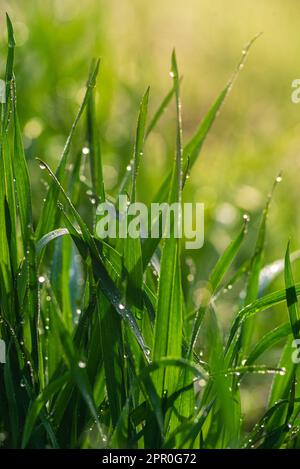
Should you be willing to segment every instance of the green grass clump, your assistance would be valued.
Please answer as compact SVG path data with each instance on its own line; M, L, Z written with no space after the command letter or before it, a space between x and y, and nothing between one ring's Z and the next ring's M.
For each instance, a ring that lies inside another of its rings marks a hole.
M239 231L211 271L200 306L195 310L190 308L183 290L182 247L180 239L98 239L95 234L97 204L111 198L106 194L95 104L95 90L100 61L92 63L84 97L67 139L60 161L55 172L42 159L37 163L49 184L38 223L33 220L30 182L17 112L15 75L13 71L15 44L12 24L7 16L8 50L5 80L6 102L1 105L0 252L0 338L6 342L6 364L0 364L0 441L4 447L59 448L162 448L299 447L298 423L299 401L296 391L297 365L291 361L292 341L299 338L299 314L297 306L300 284L294 284L290 254L288 246L284 264L285 285L282 290L263 296L262 272L267 218L272 195L268 198L251 258L240 266L237 261L250 219L245 215ZM192 170L207 135L246 57L250 45L244 52L234 76L222 91L190 141L184 145L182 135L179 73L174 51L171 66L172 88L149 123L147 119L149 89L142 99L138 118L133 160L119 188L119 194L129 194L131 203L135 201L138 172L147 138L158 122L165 108L174 100L176 116L176 150L172 168L157 192L155 202L181 202L188 172ZM274 375L266 411L252 429L245 429L242 408L241 386L250 374ZM255 345L251 339L256 317L271 307L287 302L289 321L268 332ZM239 281L243 283L244 295L236 300L237 310L225 336L218 322L218 298ZM280 362L274 366L260 364L261 355L281 341L287 341ZM74 134L83 115L85 119L85 136L79 149L74 142ZM264 283L271 283L275 270L264 268ZM88 191L91 204L81 207L81 195ZM68 170L72 156L72 171Z

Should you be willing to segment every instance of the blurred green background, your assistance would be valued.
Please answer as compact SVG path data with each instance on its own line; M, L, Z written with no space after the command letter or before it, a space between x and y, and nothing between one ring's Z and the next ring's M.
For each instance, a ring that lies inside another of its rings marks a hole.
M3 74L6 44L4 19L6 10L13 21L16 33L16 69L18 92L18 103L34 193L34 213L37 218L46 192L35 157L39 156L55 167L82 96L91 58L101 56L101 70L97 88L98 111L107 191L113 195L131 157L139 101L147 86L151 87L150 114L154 111L171 86L169 70L171 50L175 47L182 76L183 128L185 142L192 135L200 121L232 74L247 42L259 32L264 32L252 48L248 59L204 147L200 158L190 177L185 196L186 200L204 202L206 207L206 244L199 253L189 253L195 264L194 281L201 288L211 267L239 228L243 212L249 212L252 220L249 236L240 260L250 256L258 221L268 193L278 172L283 170L283 181L276 192L270 213L266 263L282 257L290 235L294 249L299 248L298 237L300 230L298 212L299 199L300 131L300 107L291 102L291 82L300 75L299 0L257 0L153 0L149 2L145 0L55 0L5 1L1 0L1 65ZM139 199L149 201L163 178L173 156L175 137L175 111L173 103L148 141L139 179ZM260 335L270 327L270 317L274 325L286 318L285 308L259 318L256 334ZM265 391L260 402L248 386L245 402L254 413L261 408ZM230 298L223 300L220 319L225 325L232 314L232 302ZM84 134L82 129L77 145L84 143ZM261 377L256 385L261 387L264 382ZM277 287L284 285L279 278ZM188 259L187 271L192 261ZM274 364L274 355L269 360Z

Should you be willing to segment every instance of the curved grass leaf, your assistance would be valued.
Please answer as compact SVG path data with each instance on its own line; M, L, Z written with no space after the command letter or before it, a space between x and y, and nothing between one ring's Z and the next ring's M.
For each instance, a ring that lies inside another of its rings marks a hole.
M291 332L291 328L290 323L286 323L277 327L263 336L251 351L244 365L250 365L254 363L263 353L273 347L277 343L281 341L288 336Z

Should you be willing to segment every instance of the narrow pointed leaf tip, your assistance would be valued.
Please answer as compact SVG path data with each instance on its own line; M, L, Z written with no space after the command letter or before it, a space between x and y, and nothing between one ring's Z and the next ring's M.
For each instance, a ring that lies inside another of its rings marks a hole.
M14 47L15 45L14 31L13 28L12 23L8 14L6 12L6 21L7 27L8 39L8 43L9 47Z

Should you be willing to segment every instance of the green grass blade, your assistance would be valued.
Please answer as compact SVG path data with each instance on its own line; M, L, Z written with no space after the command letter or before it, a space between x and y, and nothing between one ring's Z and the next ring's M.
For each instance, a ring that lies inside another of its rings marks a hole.
M171 101L174 95L175 90L173 86L171 89L164 98L155 112L149 123L147 127L145 138L147 138L156 126L159 120L163 114L167 107Z
M257 299L259 291L259 281L263 260L265 243L266 233L266 227L269 210L275 187L281 181L281 177L279 175L275 180L271 191L267 199L267 202L263 212L253 255L251 261L251 265L249 270L249 274L246 291L245 304L249 304ZM243 353L246 353L249 348L253 332L254 322L251 317L243 326L241 345Z
M181 357L182 337L182 303L180 261L180 248L179 239L174 238L175 230L175 226L173 226L172 233L170 238L166 238L163 246L159 284L157 310L154 333L153 356L153 360L158 360L164 357ZM173 168L173 173L169 196L169 203L181 203L182 152L181 108L179 90L179 79L175 53L173 51L171 73L173 77L176 97L177 121L177 139L176 156ZM177 383L178 375L167 370L160 370L156 377L156 384L158 392L161 396L165 392L171 393L175 390Z
M219 286L224 276L227 272L238 252L244 239L245 235L247 232L247 226L250 219L245 215L243 226L237 237L233 240L224 252L213 269L211 275L210 273L209 281L213 295Z
M290 323L284 323L266 334L259 341L251 351L244 365L250 365L254 363L263 353L273 347L277 343L281 341L287 337L291 332L291 328Z
M126 298L128 303L137 317L141 317L143 306L143 298L141 293L143 282L143 266L140 234L137 238L127 237L124 242L124 264L127 274L127 281ZM148 88L141 102L137 125L132 174L131 197L130 203L136 203L136 185L138 172L141 158L143 154L145 137L147 112L149 95L149 88ZM135 216L128 216L128 223L130 223Z
M101 203L105 201L105 195L103 175L102 164L101 148L100 143L99 132L96 115L95 95L94 90L90 94L87 104L87 138L89 149L89 154L90 166L92 185L93 195L98 203Z
M248 318L252 316L268 309L285 301L286 299L286 290L284 289L266 295L250 304L241 309L235 318L231 327L227 344L227 349L228 349L234 337L242 323ZM300 283L296 283L295 286L297 297L300 295Z

